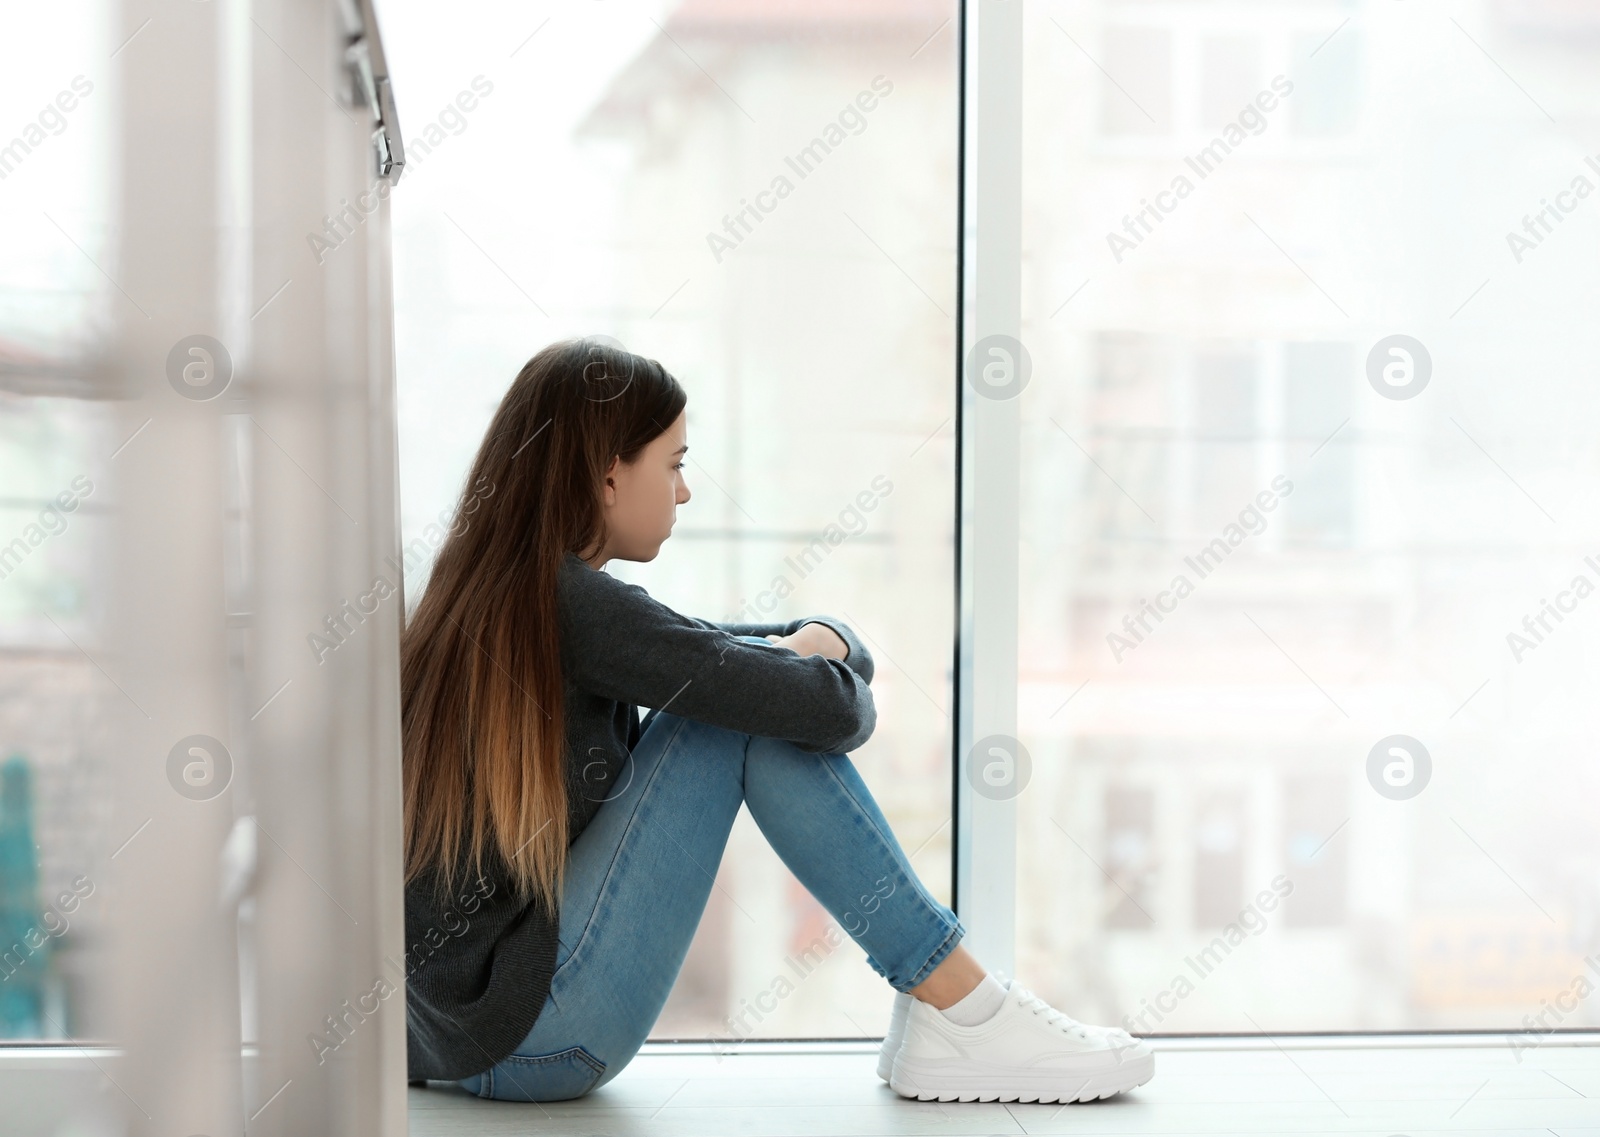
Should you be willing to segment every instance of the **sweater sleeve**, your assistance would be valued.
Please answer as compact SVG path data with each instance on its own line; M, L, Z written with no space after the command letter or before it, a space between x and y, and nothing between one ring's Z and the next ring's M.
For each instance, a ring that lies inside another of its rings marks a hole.
M800 618L784 623L730 623L689 617L695 622L704 626L723 630L734 636L765 636L770 635L791 636L807 623L821 623L834 630L847 645L847 656L843 662L870 684L875 674L875 663L869 651L856 634L845 622L830 616L820 615Z
M820 655L803 656L772 644L738 639L738 635L784 634L813 618L801 619L767 633L731 630L763 625L719 625L682 615L653 598L642 588L573 560L564 574L560 608L563 659L573 683L593 694L760 736L785 739L812 753L847 753L863 744L875 729L876 709L866 678L845 662Z

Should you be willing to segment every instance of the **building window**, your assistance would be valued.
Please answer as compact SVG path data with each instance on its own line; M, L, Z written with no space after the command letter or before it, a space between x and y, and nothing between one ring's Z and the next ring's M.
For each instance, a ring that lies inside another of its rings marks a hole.
M1101 81L1102 128L1107 135L1163 135L1172 131L1172 35L1166 30L1129 27L1111 27L1105 33Z
M1343 548L1353 544L1355 489L1355 433L1348 421L1354 413L1355 354L1350 344L1333 342L1287 343L1284 356L1287 462L1294 491L1286 505L1288 535L1293 542Z
M1198 799L1193 831L1194 883L1194 926L1198 928L1219 928L1237 920L1244 905L1245 801L1242 789L1230 787L1203 792Z
M1284 783L1283 856L1293 889L1283 904L1286 927L1330 927L1345 924L1347 911L1347 852L1351 838L1339 829L1351 816L1345 779L1335 775L1301 775L1288 777Z
M1362 40L1359 32L1347 28L1330 38L1320 32L1295 36L1294 58L1305 62L1295 71L1293 96L1288 99L1291 133L1304 137L1327 137L1348 134L1355 129L1361 98L1361 70Z
M1156 851L1154 827L1154 794L1148 787L1110 786L1106 798L1105 869L1110 878L1105 885L1110 903L1106 921L1107 927L1149 929L1153 922L1153 889L1156 872Z

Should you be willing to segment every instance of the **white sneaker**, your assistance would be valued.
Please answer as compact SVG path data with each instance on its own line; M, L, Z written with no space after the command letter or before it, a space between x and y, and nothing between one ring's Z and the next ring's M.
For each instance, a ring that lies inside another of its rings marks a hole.
M909 993L897 992L894 1001L890 1025L880 1051L877 1066L877 1076L887 1083L890 1079L893 1060L899 1048L903 1034L910 1003L916 1000Z
M1083 1024L1058 1011L1012 978L1002 1006L990 1020L972 1028L957 1025L932 1006L914 998L908 1009L902 1040L892 1062L889 1085L898 1095L919 1100L1052 1103L1096 1100L1146 1083L1155 1073L1151 1048L1122 1029Z

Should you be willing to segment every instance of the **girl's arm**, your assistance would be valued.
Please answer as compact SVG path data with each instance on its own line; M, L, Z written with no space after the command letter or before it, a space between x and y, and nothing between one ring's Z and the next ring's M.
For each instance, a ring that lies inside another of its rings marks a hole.
M875 673L875 663L869 651L852 629L843 621L827 615L815 615L795 619L786 623L758 623L754 624L728 623L692 618L697 623L709 628L716 628L735 636L758 636L764 638L794 636L806 623L819 623L825 625L838 635L846 644L847 652L841 659L870 685Z
M870 670L870 656L845 624L811 616L777 626L772 635L810 622L827 623L849 644L850 661L774 648L772 643L738 638L727 628L680 614L651 597L643 588L594 570L573 558L562 576L559 600L563 664L572 681L583 689L615 701L653 709L755 735L785 739L816 753L847 753L868 740L876 725L876 710L863 666Z

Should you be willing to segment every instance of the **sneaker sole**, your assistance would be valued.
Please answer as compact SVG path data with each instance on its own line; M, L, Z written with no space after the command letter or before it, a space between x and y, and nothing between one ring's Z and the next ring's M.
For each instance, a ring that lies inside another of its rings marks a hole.
M1102 1099L1146 1084L1154 1075L1154 1054L1121 1062L1111 1069L1092 1072L1081 1077L1059 1073L1029 1077L1012 1071L992 1075L954 1072L947 1069L921 1068L897 1060L889 1081L890 1087L900 1096L921 1101L1055 1103L1086 1102Z

